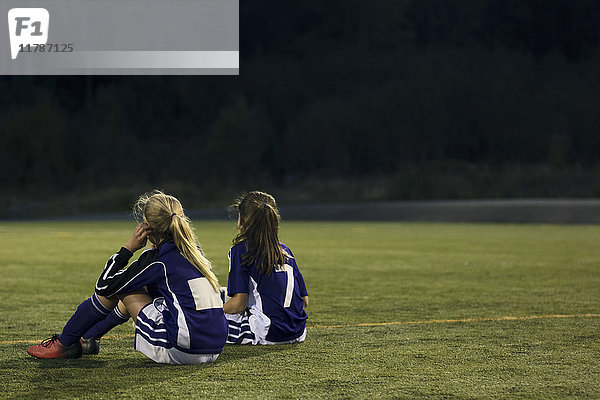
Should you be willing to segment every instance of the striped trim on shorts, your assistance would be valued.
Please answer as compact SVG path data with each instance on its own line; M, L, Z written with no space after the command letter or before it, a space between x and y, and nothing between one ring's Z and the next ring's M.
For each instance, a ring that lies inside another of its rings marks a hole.
M226 343L229 344L236 344L240 345L247 344L255 344L255 334L251 330L249 322L249 317L245 315L233 314L225 314L228 324L228 335Z
M164 298L156 298L156 299L142 308L139 313L135 325L135 349L139 351L157 363L176 364L200 364L215 361L219 354L198 354L186 353L177 349L168 342L166 326L164 323L163 312L169 312L164 302Z
M225 314L228 324L229 331L226 344L245 345L245 344L262 345L267 345L288 344L305 342L306 336L306 328L303 332L302 335L295 339L279 342L268 341L263 337L258 336L253 330L252 325L257 332L267 332L269 327L260 325L262 321L254 315Z

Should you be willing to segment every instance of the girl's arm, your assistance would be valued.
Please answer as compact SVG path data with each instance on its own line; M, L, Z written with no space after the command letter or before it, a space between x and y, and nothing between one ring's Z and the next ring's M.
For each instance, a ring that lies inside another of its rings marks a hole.
M308 296L303 296L303 308L306 308L307 307L309 303L308 298Z
M232 296L231 299L226 302L223 307L225 313L232 314L242 314L246 310L247 306L248 294L246 293L237 293Z
M139 224L135 229L132 235L125 246L120 249L119 252L110 257L96 283L95 292L103 296L108 297L122 292L136 290L151 284L161 276L165 274L162 263L155 263L158 256L158 250L146 250L140 255L139 259L133 262L128 267L127 265L134 252L145 246L148 234L152 230L145 224Z

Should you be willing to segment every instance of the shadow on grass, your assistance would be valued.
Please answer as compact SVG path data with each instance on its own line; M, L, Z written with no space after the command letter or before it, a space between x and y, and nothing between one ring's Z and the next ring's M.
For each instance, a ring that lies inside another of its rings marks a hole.
M152 387L159 382L179 382L174 385L180 385L182 381L215 380L214 370L227 371L231 365L245 365L247 359L262 358L268 359L279 353L297 350L297 345L281 345L279 346L227 346L215 362L210 364L174 366L156 363L136 351L115 352L111 350L98 356L86 356L76 359L36 359L26 354L20 347L8 358L0 361L0 370L10 374L5 382L9 394L8 398L16 399L27 398L90 398L106 396L111 393L125 395L133 398L140 397L145 386ZM221 379L228 380L232 378L226 374Z
M31 365L37 366L37 368L41 370L48 369L56 369L69 368L88 369L102 368L106 365L106 361L102 360L94 359L70 359L66 360L62 359L37 359L30 357L27 361L31 367Z
M112 394L121 393L127 393L135 397L140 397L135 393L144 393L139 389L145 386L151 387L157 383L163 381L184 379L202 372L204 365L180 367L156 363L138 353L129 353L117 357L106 359L97 359L87 358L64 360L41 360L33 359L5 361L1 364L15 365L24 372L23 378L29 382L26 388L19 390L20 395L13 398L84 398L105 397Z
M240 345L226 345L222 353L217 360L216 363L223 362L260 357L270 354L285 351L294 350L299 344L287 344L283 345L270 345L266 346Z

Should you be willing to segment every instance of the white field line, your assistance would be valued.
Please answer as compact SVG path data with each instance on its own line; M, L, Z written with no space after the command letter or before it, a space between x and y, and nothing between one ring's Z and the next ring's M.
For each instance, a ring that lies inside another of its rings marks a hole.
M578 314L566 315L562 314L544 315L525 316L519 317L507 316L499 317L452 319L441 319L418 321L404 321L390 322L368 323L329 325L315 325L309 328L336 328L359 327L369 327L395 325L409 325L432 324L462 323L477 322L504 321L518 321L523 320L546 319L573 318L585 318L600 317L600 314L595 314L589 313L587 314Z

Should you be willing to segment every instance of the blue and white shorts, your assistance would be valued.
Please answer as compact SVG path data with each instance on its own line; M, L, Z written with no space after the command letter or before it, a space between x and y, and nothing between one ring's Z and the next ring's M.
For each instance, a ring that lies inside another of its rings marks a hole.
M267 345L288 344L304 342L306 337L306 330L305 328L301 336L295 339L281 342L272 342L265 339L270 325L270 321L268 317L257 313L249 315L231 314L225 314L228 324L228 333L227 344L240 344Z
M134 348L148 357L157 363L174 364L198 364L212 362L216 360L219 354L196 354L186 353L175 348L168 342L166 327L164 323L163 312L169 312L164 302L164 298L161 297L156 299L142 308L139 313L135 325L135 341Z

